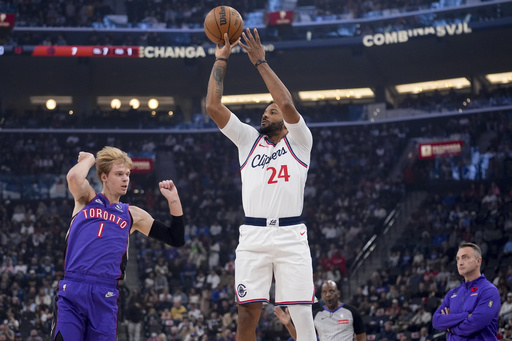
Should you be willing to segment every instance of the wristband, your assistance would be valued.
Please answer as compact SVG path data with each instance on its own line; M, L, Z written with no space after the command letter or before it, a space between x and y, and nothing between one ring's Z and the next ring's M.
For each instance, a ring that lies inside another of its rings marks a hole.
M217 61L223 61L227 63L228 59L226 58L218 57L214 60Z
M266 63L268 62L264 59L260 59L254 64L257 68L260 64Z

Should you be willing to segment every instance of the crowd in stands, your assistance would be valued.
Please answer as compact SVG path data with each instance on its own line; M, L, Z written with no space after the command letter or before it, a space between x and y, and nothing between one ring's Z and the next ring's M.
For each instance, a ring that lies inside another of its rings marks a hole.
M0 12L15 13L17 27L50 27L81 27L100 29L85 35L78 32L58 32L30 30L14 31L7 40L7 45L116 45L135 46L200 45L209 42L205 35L170 35L157 30L166 29L184 30L191 29L202 29L205 16L214 7L211 3L199 0L182 2L174 0L160 1L126 1L122 3L115 3L103 0L33 2L29 3L7 0L0 2ZM401 13L406 14L417 10L448 8L465 5L465 0L444 1L421 0L415 1L352 1L312 0L298 2L298 8L304 8L304 12L298 11L295 21L307 21L315 24L350 19L384 17ZM435 21L427 15L412 17L391 18L389 22L362 22L358 24L335 25L325 28L308 26L315 39L348 36L356 36L386 32L391 29L403 29L435 25ZM247 1L227 1L223 3L237 9L250 27L265 26L262 11L281 10L280 1L249 0ZM485 21L502 16L507 10L493 9L487 10L479 10L467 9L465 13L456 15L452 13L434 16L438 24L454 24L465 22L469 17L471 21ZM265 41L272 41L306 39L304 32L287 28L267 27L261 30ZM109 31L100 31L104 28L130 28L154 30L151 32ZM125 16L125 20L113 19L120 15ZM251 21L252 15L259 20Z
M113 145L129 152L131 156L158 157L159 153L171 153L176 183L185 209L186 223L186 246L178 249L164 247L161 243L134 233L131 245L138 250L137 264L138 272L127 275L136 276L141 286L128 288L127 283L120 283L119 329L131 340L232 340L237 317L232 286L234 273L234 252L237 244L238 228L242 220L239 167L235 147L218 132L196 133L127 134L45 133L38 134L16 133L0 133L2 173L14 179L23 176L42 177L44 173L66 174L80 150L96 151L104 145ZM402 179L390 176L409 138L416 136L448 136L453 133L468 134L474 143L490 129L498 129L501 135L490 143L509 158L512 127L508 113L489 114L362 126L325 126L312 128L315 143L305 193L303 219L307 225L317 287L327 279L333 279L340 286L347 277L353 260L371 235L379 231L386 216L403 197L405 189ZM450 193L442 192L431 194L421 209L412 216L407 228L418 233L409 233L393 248L386 262L353 297L342 297L363 311L369 334L380 335L405 332L433 334L429 318L448 288L460 281L453 263L455 246L462 240L476 241L484 250L484 273L488 274L500 289L504 303L511 291L512 268L508 267L512 242L506 243L512 231L511 208L511 188L497 182L464 183ZM58 281L62 278L65 237L72 212L72 201L65 195L55 198L41 197L34 200L1 200L0 205L0 244L2 251L0 293L0 319L12 333L19 333L26 339L32 332L48 340L53 312L51 303ZM130 192L122 200L145 208L163 222L170 218L156 186L156 175L133 174ZM264 309L258 330L259 340L288 339L287 332L275 318L271 303ZM504 330L511 327L504 312L500 325Z
M125 1L122 6L106 0L67 1L63 2L56 1L27 3L10 0L5 0L0 3L0 11L17 14L17 26L34 27L92 27L94 22L103 22L103 18L107 15L118 14L128 14L128 21L133 25L143 22L151 22L164 23L167 28L197 28L202 27L205 15L212 9L212 4L206 1L198 0L183 2L174 0L158 1ZM353 18L365 17L368 13L391 9L406 11L431 8L435 1L431 0L403 1L389 1L385 0L375 1L334 1L312 0L310 1L299 1L299 5L314 6L319 15L345 14ZM234 7L244 16L251 11L269 9L269 1L259 0L249 0L247 1L227 1L222 4ZM463 1L453 1L452 6L461 5Z

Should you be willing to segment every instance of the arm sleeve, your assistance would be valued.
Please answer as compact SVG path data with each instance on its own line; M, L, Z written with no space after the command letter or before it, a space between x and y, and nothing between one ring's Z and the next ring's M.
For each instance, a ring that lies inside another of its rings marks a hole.
M500 307L500 298L498 289L493 286L488 286L479 299L473 311L470 316L465 318L460 324L455 327L451 328L451 330L454 334L462 336L468 336L481 330L491 323L492 320L497 317Z
M183 216L172 216L172 221L170 227L161 222L155 219L149 232L148 236L163 242L174 247L180 247L185 244L184 233L184 229Z

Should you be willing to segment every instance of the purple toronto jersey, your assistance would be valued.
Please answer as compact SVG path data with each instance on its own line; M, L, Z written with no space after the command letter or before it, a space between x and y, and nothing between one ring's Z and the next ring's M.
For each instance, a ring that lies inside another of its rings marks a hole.
M132 225L132 220L129 211L129 205L121 202L111 204L103 194L99 193L72 219L66 238L67 242L65 256L65 274L80 274L115 280L123 278L127 260L128 242L130 229Z

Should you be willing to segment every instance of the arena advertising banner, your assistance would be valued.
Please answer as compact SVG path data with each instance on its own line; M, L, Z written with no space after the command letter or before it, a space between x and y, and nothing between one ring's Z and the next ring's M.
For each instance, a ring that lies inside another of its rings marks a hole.
M290 10L286 11L283 10L281 11L268 12L266 15L266 19L267 25L271 26L280 25L289 25L293 23L294 13L295 12Z
M419 159L429 159L437 157L444 157L460 155L462 153L463 143L462 139L455 141L448 141L428 143L420 143L418 146L418 155Z
M15 23L15 15L11 13L0 13L0 28L7 28L11 29L14 27Z
M153 159L149 158L132 158L133 163L133 167L131 170L132 173L148 173L153 171L154 167Z
M4 46L0 45L0 56L9 54L20 55L27 55L41 57L79 57L132 58L163 59L191 59L202 58L215 55L216 47L210 44L181 46L90 46L80 45L50 46L46 45ZM473 33L467 22L440 26L421 27L381 33L348 39L309 41L295 41L291 44L287 42L263 45L266 52L271 52L278 50L305 48L316 48L328 46L351 46L360 44L368 48L378 46L406 43L412 39L424 37L434 37L441 38L449 36L458 36ZM284 25L293 19L292 11L278 11L271 17L275 25ZM246 53L240 46L235 46L232 50L232 54ZM8 18L5 18L7 24Z
M379 46L400 43L406 43L411 38L426 36L434 36L439 37L452 36L472 33L472 30L465 21L464 23L453 24L441 26L424 27L420 28L415 28L404 30L381 33L379 33L372 35L367 35L363 37L363 45L366 47Z

